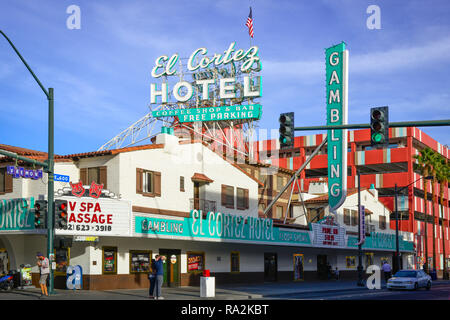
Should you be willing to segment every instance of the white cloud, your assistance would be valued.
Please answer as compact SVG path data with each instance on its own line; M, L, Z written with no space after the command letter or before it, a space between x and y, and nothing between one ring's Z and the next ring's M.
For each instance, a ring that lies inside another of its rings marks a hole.
M421 64L434 63L450 60L450 37L444 37L444 38L420 45L410 47L398 48L393 48L389 50L352 55L351 50L349 56L349 74L374 73L387 73L400 70L412 70ZM306 81L323 81L325 66L325 59L317 60L279 61L263 60L263 71L266 76L279 76L294 77Z

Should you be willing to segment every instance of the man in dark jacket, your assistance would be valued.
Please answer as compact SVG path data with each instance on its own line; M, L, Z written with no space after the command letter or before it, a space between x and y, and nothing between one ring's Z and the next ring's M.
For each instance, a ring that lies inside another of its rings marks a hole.
M161 290L163 282L163 274L164 276L163 268L163 264L167 257L163 256L156 255L155 259L156 279L155 289L156 289L155 295L155 299L164 299L161 295Z
M153 299L155 297L153 296L156 280L156 272L155 259L152 259L151 262L150 272L148 276L150 281L149 296L149 298Z

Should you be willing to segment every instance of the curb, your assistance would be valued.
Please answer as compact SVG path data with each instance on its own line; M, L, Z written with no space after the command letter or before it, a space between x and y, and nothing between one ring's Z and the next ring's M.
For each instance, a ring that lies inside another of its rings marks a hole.
M342 292L359 291L363 291L370 290L365 287L359 287L357 288L337 289L322 290L306 291L290 292L286 293L274 294L265 295L264 297L276 297L294 294L314 294L318 293L335 292ZM381 288L384 289L386 288Z
M335 292L342 292L375 291L379 290L370 290L366 286L362 287L344 288L340 289L336 288L330 289L325 289L309 290L274 293L265 294L263 293L251 293L243 291L236 291L224 289L218 289L223 291L221 292L216 292L214 299L221 300L237 300L254 299L273 298L286 296L293 295L300 295L315 294ZM35 289L36 289L36 293L40 293L40 290L36 288L24 288L25 289L14 288L19 292L23 292L34 293ZM441 281L433 283L432 287L444 286L445 285L450 285L450 281ZM65 292L55 292L54 296L58 296L60 297L67 296L67 299L70 299L71 293ZM384 284L379 291L383 290L387 290ZM90 299L87 295L84 299ZM178 295L174 292L174 296ZM89 292L84 292L87 294Z
M312 294L330 292L340 292L361 291L373 291L371 290L364 286L364 287L351 288L343 289L332 289L328 290L322 289L324 290L304 291L292 292L276 294L263 295L263 297L276 297L288 295L293 294L306 294L310 293ZM446 285L450 285L450 282L446 283L438 282L440 283L434 283L431 287ZM380 290L387 289L386 286L382 286Z

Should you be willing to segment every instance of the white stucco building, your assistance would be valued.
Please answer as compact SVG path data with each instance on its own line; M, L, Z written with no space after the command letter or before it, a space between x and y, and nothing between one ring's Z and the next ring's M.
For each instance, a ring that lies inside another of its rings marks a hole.
M67 201L68 226L55 229L55 287L65 287L67 265L80 265L83 271L83 289L137 288L148 286L147 274L150 260L158 254L166 255L168 259L165 265L165 284L170 286L187 285L198 285L200 276L206 268L221 283L314 279L326 263L339 268L343 275L354 276L356 268L350 261L356 254L354 225L348 225L346 210L350 210L350 219L356 206L354 195L350 195L342 208L342 217L330 224L325 220L308 225L300 218L289 224L281 224L276 220L260 217L258 211L259 198L258 189L264 185L246 170L210 149L202 142L180 142L177 137L167 134L159 134L154 144L104 151L89 152L55 157L55 173L68 177L68 182L55 182L55 199ZM3 158L0 162L0 172L4 178L4 192L0 192L0 247L9 264L3 268L17 268L22 264L35 264L36 251L46 252L46 229L34 229L34 201L46 199L47 175L37 180L12 177L2 173L5 167L16 165L14 160ZM374 241L380 235L390 235L392 231L375 227L366 253L374 253L363 263L379 263L380 259L393 254L392 238ZM363 203L370 212L369 224L376 224L379 217L389 215L385 207L378 201L374 192L363 190ZM10 146L0 146L4 149L29 157L42 160L47 154ZM305 195L307 206L314 210L317 195ZM407 238L401 240L403 252L413 252ZM329 235L322 234L335 229L339 242ZM99 185L102 195L97 199L95 192ZM294 217L303 208L294 206ZM33 271L37 280L37 267Z

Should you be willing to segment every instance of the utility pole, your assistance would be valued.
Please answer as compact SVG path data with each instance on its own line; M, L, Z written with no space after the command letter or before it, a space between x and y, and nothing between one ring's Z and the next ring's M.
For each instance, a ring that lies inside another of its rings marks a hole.
M366 214L361 210L361 196L360 177L360 173L359 169L357 169L358 189L358 242L358 268L357 266L358 274L358 281L357 285L360 286L364 286L363 276L362 255L362 245L361 240L362 236L361 231L361 221L362 223L361 216L362 214Z
M398 214L398 203L397 205L398 191L397 184L395 184L394 194L395 194L394 202L395 208L396 231L396 265L394 274L395 273L400 270L400 262L399 237L399 233Z

